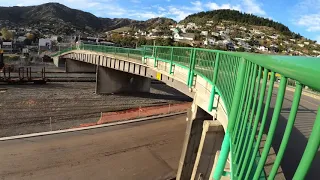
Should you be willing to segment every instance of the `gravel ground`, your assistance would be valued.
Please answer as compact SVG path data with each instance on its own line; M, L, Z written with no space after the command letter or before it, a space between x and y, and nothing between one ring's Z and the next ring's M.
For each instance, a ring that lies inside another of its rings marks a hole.
M95 82L71 82L57 83L49 83L45 85L4 85L0 86L0 137L39 132L63 129L78 126L83 123L87 123L98 122L101 112L115 111L142 106L147 106L165 103L166 104L192 100L174 89L162 84L152 84L151 93L145 94L137 94L99 95L95 94Z

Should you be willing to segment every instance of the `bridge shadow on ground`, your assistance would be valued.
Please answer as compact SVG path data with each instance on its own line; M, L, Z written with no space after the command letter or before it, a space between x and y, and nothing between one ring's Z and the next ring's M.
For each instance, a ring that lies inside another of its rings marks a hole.
M132 96L149 99L169 100L182 101L193 102L193 99L189 97L177 90L171 87L161 83L157 83L155 84L151 84L151 89L153 90L149 93L139 92L131 92L117 93L117 95L126 96Z
M308 141L308 139L311 133L314 121L315 121L317 110L316 112L317 107L311 107L310 105L306 105L302 100L300 103L294 126L291 133L290 138L281 163L281 167L283 171L284 175L286 179L292 179L301 159ZM291 108L292 102L292 97L290 98L286 95L292 93L287 91L286 94L279 118L277 126L272 144L272 146L276 153L278 153L287 123ZM319 177L320 173L319 169L320 165L320 151L318 151L315 157L307 175L305 179L316 179ZM271 107L268 112L266 126L264 130L266 135L269 129L274 109L276 95L275 91L272 98ZM273 165L273 161L272 163L266 164L265 169L267 165L271 169Z

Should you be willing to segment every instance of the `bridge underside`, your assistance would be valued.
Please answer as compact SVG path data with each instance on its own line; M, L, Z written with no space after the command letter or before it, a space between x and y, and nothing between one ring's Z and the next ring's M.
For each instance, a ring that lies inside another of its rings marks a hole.
M97 68L96 87L96 93L99 94L106 94L124 92L150 92L151 79L144 77L119 71L110 68L98 66Z

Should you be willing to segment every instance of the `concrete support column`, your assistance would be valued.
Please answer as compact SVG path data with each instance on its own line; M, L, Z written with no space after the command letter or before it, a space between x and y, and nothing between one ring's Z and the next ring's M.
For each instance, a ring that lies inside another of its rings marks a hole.
M95 73L96 71L96 65L87 63L85 62L77 61L79 60L66 59L65 64L65 68L67 73Z
M188 112L188 119L183 147L179 163L179 166L176 179L180 180L201 179L208 179L210 176L214 162L214 160L216 153L220 148L223 137L224 131L220 123L214 121L212 116L207 113L193 102L192 108Z
M144 77L124 72L115 70L110 68L99 66L97 68L96 89L96 93L99 94L119 93L122 92L150 92L151 79Z
M66 59L64 58L59 57L61 56L57 56L53 58L53 61L56 67L65 67L66 61Z

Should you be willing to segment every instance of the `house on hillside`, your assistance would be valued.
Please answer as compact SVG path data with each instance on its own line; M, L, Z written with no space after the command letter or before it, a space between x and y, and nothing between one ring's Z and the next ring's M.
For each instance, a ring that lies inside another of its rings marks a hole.
M218 30L224 30L226 28L223 26L217 25L215 28Z
M39 39L39 44L38 44L40 52L41 51L51 50L52 44L52 40L50 39Z
M260 46L256 49L263 52L267 52L268 50L268 48L264 46Z
M210 38L206 38L203 42L204 45L214 45L216 41L214 40L216 39Z
M191 22L187 24L186 29L198 29L198 27L195 23Z
M173 37L175 41L176 41L184 40L193 41L195 36L194 33L184 33L178 34L180 33L175 33Z
M20 36L15 40L18 42L24 42L26 38L25 36Z
M200 35L207 36L208 36L208 31L201 31Z
M0 44L1 45L1 49L5 52L12 53L13 49L13 44L10 40L9 42L2 42L2 44Z

